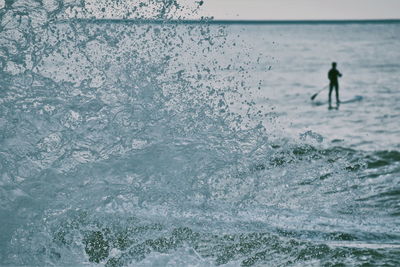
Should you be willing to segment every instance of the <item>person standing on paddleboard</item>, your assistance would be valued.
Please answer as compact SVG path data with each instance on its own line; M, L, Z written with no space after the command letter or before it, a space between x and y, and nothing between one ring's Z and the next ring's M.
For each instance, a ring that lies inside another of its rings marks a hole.
M338 104L340 103L339 96L339 85L338 78L343 76L342 75L336 68L337 64L338 63L334 62L332 64L332 68L328 73L328 77L330 81L329 88L329 105L331 105L331 95L333 88L335 88L336 96L336 103Z

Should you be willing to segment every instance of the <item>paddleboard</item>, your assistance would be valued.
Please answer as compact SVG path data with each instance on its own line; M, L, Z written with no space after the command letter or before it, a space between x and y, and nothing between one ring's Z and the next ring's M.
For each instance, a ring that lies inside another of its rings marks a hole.
M363 97L358 95L352 98L342 101L339 103L340 105L343 104L348 104L358 102L363 100ZM313 105L318 106L329 104L329 102L327 101L312 101ZM331 104L334 105L336 105L336 100L333 100Z
M356 96L352 98L344 101L341 101L340 104L345 104L357 102L362 101L363 97L361 96Z

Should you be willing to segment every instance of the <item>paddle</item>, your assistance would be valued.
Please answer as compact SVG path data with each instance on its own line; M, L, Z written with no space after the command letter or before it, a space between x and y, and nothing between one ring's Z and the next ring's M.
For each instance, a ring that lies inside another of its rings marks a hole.
M321 92L326 89L329 85L326 85L325 87L320 90L316 93L311 96L311 100L314 100L320 92Z

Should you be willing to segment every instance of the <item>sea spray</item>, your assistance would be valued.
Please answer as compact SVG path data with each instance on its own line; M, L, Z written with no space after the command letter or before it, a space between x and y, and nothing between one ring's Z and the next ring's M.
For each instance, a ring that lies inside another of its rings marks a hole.
M188 8L175 1L145 1L128 3L105 1L97 4L93 2L25 1L8 1L1 11L1 149L0 153L1 183L1 229L1 265L50 265L63 266L97 264L108 266L151 265L272 265L353 264L359 262L378 264L383 258L395 259L399 256L395 246L384 251L371 249L362 242L391 241L398 239L396 233L385 233L376 239L382 225L392 225L385 215L365 224L368 212L374 211L374 199L383 197L369 192L371 175L382 161L388 162L387 173L395 171L399 159L388 152L376 153L370 159L361 151L338 147L329 147L318 133L307 131L296 140L275 133L275 118L270 107L261 111L254 101L261 81L251 73L258 67L252 65L254 55L247 50L234 54L235 41L225 27L209 25L205 22L195 25L166 23L172 18L181 18L195 10L200 1ZM390 202L387 207L394 215L397 211L395 202ZM353 241L353 246L329 245Z

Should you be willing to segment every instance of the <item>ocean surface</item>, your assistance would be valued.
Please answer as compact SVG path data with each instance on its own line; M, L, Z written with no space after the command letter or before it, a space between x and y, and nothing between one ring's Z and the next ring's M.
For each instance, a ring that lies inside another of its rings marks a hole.
M131 19L103 20L104 7L99 4L95 18L88 16L88 7L75 9L78 2L68 1L64 5L52 0L42 1L7 1L0 15L0 266L400 266L400 41L400 23L389 23L222 25L202 23L197 24L141 23ZM327 73L333 60L344 75L340 80L341 105L328 109ZM156 7L153 18L164 18L173 6ZM309 98L322 89L314 101Z

